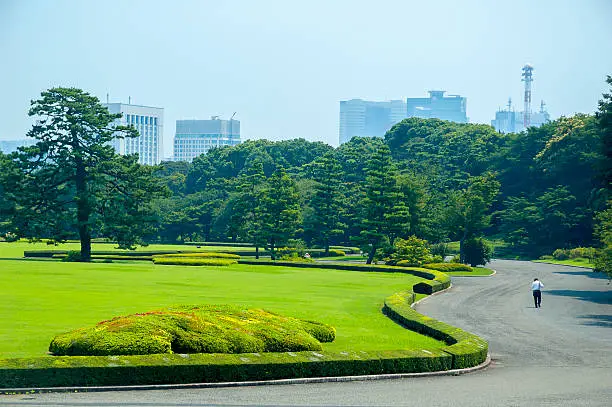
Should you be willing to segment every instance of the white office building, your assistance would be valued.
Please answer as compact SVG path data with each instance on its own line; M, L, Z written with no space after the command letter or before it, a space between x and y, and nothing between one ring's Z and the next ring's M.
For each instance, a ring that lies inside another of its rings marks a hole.
M125 155L137 153L139 156L139 163L149 165L154 165L158 164L162 161L163 143L163 108L136 105L119 103L108 103L103 105L112 113L122 113L123 115L118 124L127 126L133 125L139 133L139 137L131 138L115 139L111 144L118 154Z
M223 120L215 116L208 120L176 120L176 132L174 140L174 146L173 157L174 161L185 161L190 162L196 157L207 152L213 147L232 146L240 144L240 121L231 119L229 120Z

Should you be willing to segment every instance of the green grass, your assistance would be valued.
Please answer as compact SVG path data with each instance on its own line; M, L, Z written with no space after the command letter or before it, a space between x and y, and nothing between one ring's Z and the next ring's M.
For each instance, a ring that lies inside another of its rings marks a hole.
M308 269L272 266L233 265L226 267L163 266L140 262L104 263L64 263L57 261L0 260L0 278L3 284L0 299L0 358L26 357L45 355L49 344L54 335L90 325L112 317L146 311L177 304L234 304L263 309L294 317L319 321L337 327L337 339L332 343L322 345L324 350L339 351L418 349L436 349L442 347L443 343L402 328L380 313L384 298L394 293L410 289L420 279L410 275L390 273L363 273L351 271ZM23 250L46 249L46 244L0 243L0 258L21 257ZM177 246L153 245L145 249L176 249Z
M482 267L473 267L473 271L469 272L446 272L444 273L450 276L455 276L459 277L464 276L487 276L491 275L495 272L494 271L488 268Z
M585 258L573 258L575 259L561 260L550 259L542 260L533 260L534 262L554 264L576 266L589 268L593 268L593 263L589 259Z

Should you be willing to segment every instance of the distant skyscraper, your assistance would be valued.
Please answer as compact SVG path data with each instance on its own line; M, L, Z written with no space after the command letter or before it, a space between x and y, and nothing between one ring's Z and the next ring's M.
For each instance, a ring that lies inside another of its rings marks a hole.
M430 98L407 98L407 117L434 118L460 123L467 123L468 119L466 113L466 107L467 99L458 95L454 95L444 96L445 91L434 90L429 92Z
M236 120L222 120L215 116L208 120L176 120L176 134L174 140L174 150L173 157L174 161L186 161L190 162L196 157L207 152L213 147L230 146L240 144L240 121Z
M9 154L16 151L18 147L23 147L30 146L36 143L37 139L29 138L28 139L8 140L0 140L0 151L6 154Z
M163 108L152 107L119 103L106 103L105 105L111 113L122 113L123 117L116 122L121 125L132 125L139 131L139 136L135 138L115 139L111 144L118 154L124 155L138 153L139 157L139 163L149 165L159 164L162 160L163 142Z
M339 138L340 144L344 143L357 136L362 137L383 137L385 134L393 125L406 118L406 104L401 100L395 100L383 102L367 101L360 99L353 99L346 101L340 101L340 115Z

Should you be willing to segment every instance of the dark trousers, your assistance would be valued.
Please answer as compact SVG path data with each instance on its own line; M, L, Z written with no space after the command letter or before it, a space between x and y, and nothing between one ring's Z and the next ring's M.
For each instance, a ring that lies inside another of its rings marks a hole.
M533 290L534 304L536 308L540 307L541 305L541 291L539 290Z

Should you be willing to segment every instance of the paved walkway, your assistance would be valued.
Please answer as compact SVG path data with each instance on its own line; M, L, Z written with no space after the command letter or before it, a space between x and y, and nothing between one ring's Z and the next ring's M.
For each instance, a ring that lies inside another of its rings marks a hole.
M283 406L287 405L314 406L540 406L612 406L612 285L589 270L584 269L527 262L495 261L490 266L499 272L493 277L476 278L472 277L454 278L452 288L445 293L428 298L416 307L420 312L463 328L480 335L489 341L493 362L490 368L472 374L453 377L416 378L381 381L185 390L90 393L70 393L0 396L0 404L26 405L103 406L127 405L138 406L234 406L238 405ZM537 276L545 285L541 309L534 309L529 284Z

